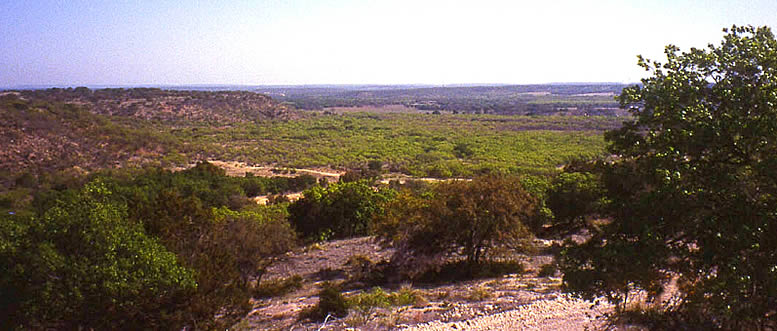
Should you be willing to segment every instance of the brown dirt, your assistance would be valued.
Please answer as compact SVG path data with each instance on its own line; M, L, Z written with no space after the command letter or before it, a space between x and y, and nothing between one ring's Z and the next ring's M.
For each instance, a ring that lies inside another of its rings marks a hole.
M247 173L251 173L256 176L265 177L272 177L276 176L285 177L294 177L305 174L311 175L317 178L325 178L331 182L336 182L346 171L327 168L296 168L250 165L244 162L230 161L208 160L208 162L221 168L225 169L227 176L243 177ZM196 166L192 164L186 167L176 168L172 170L177 171L186 169Z
M325 324L298 319L300 312L317 304L318 287L324 280L343 281L348 279L353 269L347 263L351 256L360 255L376 262L388 259L394 251L379 246L370 236L315 245L288 254L268 269L264 281L301 275L305 280L301 289L280 297L255 300L253 311L235 328L255 330L391 330L396 329L419 330L573 330L596 329L604 326L603 314L612 310L612 306L604 304L596 306L589 302L573 298L560 291L561 277L539 277L538 272L541 266L552 262L553 257L547 254L527 255L518 256L527 270L524 274L513 274L495 278L440 284L408 284L425 298L424 302L415 305L385 309L376 308L367 312L351 311L347 317L339 319L331 319ZM347 296L370 289L366 286L348 290L343 294ZM538 241L542 245L551 243Z

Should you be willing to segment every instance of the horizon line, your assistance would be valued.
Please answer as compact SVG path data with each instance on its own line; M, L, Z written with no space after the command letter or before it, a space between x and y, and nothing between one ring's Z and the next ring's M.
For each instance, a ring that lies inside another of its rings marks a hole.
M439 84L413 83L400 83L396 84L370 83L356 84L358 83L322 83L300 84L232 84L210 83L182 84L25 84L0 87L0 90L35 90L55 88L70 88L85 87L92 90L114 88L151 88L172 89L185 87L208 88L266 88L326 88L349 87L438 87L445 88L468 87L495 87L518 86L565 85L628 85L639 84L639 82L592 81L592 82L575 81L571 82L524 83L461 83Z

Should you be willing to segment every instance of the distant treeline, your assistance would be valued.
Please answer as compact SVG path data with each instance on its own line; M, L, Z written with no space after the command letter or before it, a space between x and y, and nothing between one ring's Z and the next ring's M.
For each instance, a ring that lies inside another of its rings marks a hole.
M599 115L612 116L626 114L618 108L614 97L627 85L619 84L549 84L545 85L478 86L442 87L414 87L398 86L394 88L376 88L367 86L323 87L285 87L259 88L258 91L271 95L275 99L286 102L299 109L312 110L320 110L331 107L346 107L400 105L428 111L446 111L462 113L474 113L528 115L566 114L577 115Z

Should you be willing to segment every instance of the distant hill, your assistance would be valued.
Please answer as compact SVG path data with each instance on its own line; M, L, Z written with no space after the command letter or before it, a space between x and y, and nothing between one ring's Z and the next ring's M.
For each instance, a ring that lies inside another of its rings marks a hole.
M390 105L401 105L423 111L436 111L462 113L518 115L575 115L620 116L627 115L626 111L620 109L614 98L628 84L614 83L555 83L522 85L486 84L423 85L418 84L388 85L226 85L204 85L148 86L136 88L55 88L20 91L61 102L84 102L96 113L114 115L133 116L148 119L169 120L178 119L200 121L244 121L259 118L292 118L301 115L288 110L323 110L334 107L378 107Z
M133 118L123 122L109 116L92 113L79 105L30 98L28 94L23 98L19 92L0 92L0 101L0 150L0 180L10 180L22 170L40 174L50 174L76 166L85 170L126 165L131 162L141 163L145 160L159 159L180 144L173 137L167 136L154 129L150 122Z
M166 158L174 157L185 144L170 130L181 125L208 126L272 119L294 119L298 113L279 104L266 95L245 91L175 91L150 88L112 89L91 90L82 87L65 89L25 90L0 92L0 147L0 178L26 169L36 173L43 173L65 169L76 165L87 170L101 168L165 162Z
M276 103L269 96L249 91L193 91L165 90L158 88L113 88L92 90L85 87L76 88L54 88L42 90L18 90L20 97L35 100L76 104L81 105L93 113L104 115L134 117L148 120L175 121L238 122L271 119L287 119L295 116L286 106Z

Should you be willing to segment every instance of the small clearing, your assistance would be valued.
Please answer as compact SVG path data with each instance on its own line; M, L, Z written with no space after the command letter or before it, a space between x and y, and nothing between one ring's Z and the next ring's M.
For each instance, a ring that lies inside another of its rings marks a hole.
M295 177L306 174L316 177L317 179L324 178L331 182L336 182L340 176L344 175L345 171L326 168L297 168L251 165L243 162L231 161L210 160L206 161L227 171L225 175L236 177L244 177L248 172L255 176L266 177ZM179 171L194 167L196 164L191 164L185 167L172 168L173 171Z

